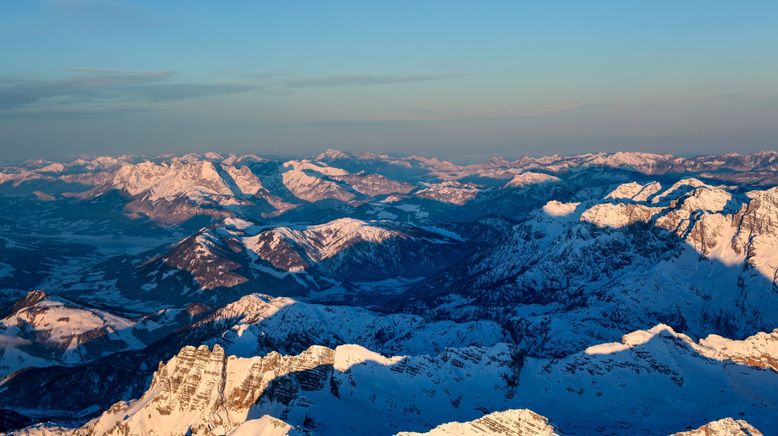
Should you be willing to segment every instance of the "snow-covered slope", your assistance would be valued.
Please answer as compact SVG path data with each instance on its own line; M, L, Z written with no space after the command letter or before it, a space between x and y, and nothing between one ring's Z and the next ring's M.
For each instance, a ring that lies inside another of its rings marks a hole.
M160 435L185 434L223 434L238 428L244 421L270 414L296 427L315 428L318 434L391 434L402 429L429 428L460 416L475 418L483 408L494 410L503 401L512 398L518 370L510 347L452 349L436 357L385 357L356 345L344 345L333 349L314 346L295 356L283 356L273 352L263 357L242 358L227 357L221 347L184 347L178 355L159 367L147 392L139 400L118 403L80 430L94 434L148 434L151 430Z
M350 175L347 171L341 169L319 164L305 160L300 161L289 161L284 164L285 170L282 175L284 185L296 198L310 202L332 199L347 202L355 198L355 194L349 190L347 186L330 179L330 177L342 177Z
M114 177L113 184L116 188L124 191L133 196L145 194L147 199L153 201L161 199L171 200L181 196L198 201L216 196L230 197L233 193L218 173L213 163L209 161L199 160L190 161L182 159L174 159L171 163L164 162L159 164L148 161L133 165L126 165L119 169Z
M274 350L287 354L299 352L308 347L315 344L333 347L346 343L354 343L386 354L434 354L452 346L490 346L508 339L507 335L498 324L491 321L478 321L459 323L445 320L430 321L419 316L407 314L395 314L383 315L358 307L322 305L305 303L282 297L275 298L259 294L251 294L218 310L200 323L206 323L221 320L229 321L231 328L213 342L224 347L228 353L240 356L258 355Z
M503 320L510 319L519 337L534 352L567 353L604 340L612 340L625 329L636 329L662 322L699 336L714 332L722 335L741 338L759 331L772 331L778 323L778 297L776 279L778 275L778 231L777 188L747 192L743 195L693 181L681 181L646 202L610 198L578 204L551 202L514 228L513 235L495 247L412 291L414 297L441 315L464 319L478 319L487 316ZM638 190L625 187L622 192Z
M778 425L773 406L778 399L777 373L735 360L720 346L714 353L705 340L698 343L664 325L627 334L620 343L596 345L561 359L528 358L515 348L504 344L487 347L446 348L441 354L387 357L357 345L343 345L333 348L312 346L293 356L271 352L263 357L229 357L221 346L184 347L176 356L158 367L148 390L137 400L118 403L79 430L95 434L145 434L152 429L158 434L222 434L241 428L271 428L278 431L307 430L323 435L348 434L384 435L405 431L426 431L435 428L431 434L469 434L477 429L484 434L516 434L514 429L524 429L532 434L663 434L695 428L724 416L738 416L758 428L771 429ZM730 342L728 349L747 349L750 340ZM729 420L709 425L709 429L730 428Z
M515 176L503 186L507 188L522 187L539 184L552 183L558 183L562 181L558 177L543 173L528 171Z
M620 342L598 344L587 348L584 353L592 355L607 354L629 350L645 344L654 339L657 335L675 338L687 345L702 356L712 359L739 363L758 368L770 369L778 373L778 362L776 358L778 354L778 329L770 333L761 332L741 340L734 340L715 335L710 335L696 342L688 336L677 332L667 325L660 324L647 330L639 330L623 336Z
M727 417L701 426L697 429L675 433L671 436L761 436L764 434L744 420L736 420L730 417Z
M28 292L25 297L14 304L9 313L0 322L0 377L20 369L56 365L72 366L85 363L116 352L142 349L170 331L194 320L194 307L189 314L186 309L172 308L161 310L131 319L112 314L105 310L88 307L57 296L51 296L40 290Z
M221 168L228 174L232 181L238 189L239 193L247 196L256 195L265 189L259 179L251 170L248 166L243 166L239 168L231 165L222 164Z
M276 267L292 271L305 269L303 265L293 265L288 267L278 260L274 260L266 254L274 252L281 244L292 244L297 248L301 249L308 258L315 262L320 262L336 255L349 246L362 242L379 244L391 238L403 238L408 236L402 233L371 225L364 221L348 218L343 218L320 225L308 226L301 229L297 229L286 227L279 227L245 238L246 247L256 253L262 258L270 262Z
M60 285L69 292L85 289L97 289L80 297L105 304L121 302L139 310L149 306L182 305L192 302L202 302L212 305L223 305L258 289L277 295L307 296L321 300L343 301L353 297L398 293L432 273L458 261L471 249L458 234L438 227L424 227L381 221L368 221L351 218L342 218L315 225L263 226L238 218L227 218L218 225L202 228L192 235L153 252L129 256L118 256L88 267Z
M521 405L549 418L562 434L628 433L633 434L665 434L697 427L703 423L719 419L723 416L737 416L762 429L775 429L778 422L773 406L778 398L778 379L775 372L735 362L727 358L723 360L700 353L701 349L688 338L664 326L626 335L621 343L597 345L559 360L528 359L521 374L519 396Z
M82 363L115 351L140 348L145 345L131 333L136 325L135 321L113 315L104 311L84 307L60 298L50 297L41 291L31 291L25 298L16 303L10 314L0 320L0 377L24 367Z
M656 182L651 182L644 184L633 182L629 182L620 185L605 197L607 199L622 199L631 200L639 202L644 202L650 199L655 194L661 191L662 187L660 183Z
M82 158L72 162L31 161L0 167L0 376L0 432L30 424L29 432L93 434L295 434L492 433L631 434L775 432L778 395L778 152L692 157L629 152L491 159L465 166L432 157L327 151L309 159L279 160L212 153L151 157Z
M278 419L268 415L259 418L249 420L239 425L236 429L229 433L230 436L293 436L306 434L307 432L298 431L288 424Z
M323 273L339 281L360 281L393 277L414 277L456 260L460 242L452 236L413 226L398 226L380 222L371 222L350 218L341 218L323 224L299 226L281 226L263 230L255 235L243 237L242 242L259 264L265 264L280 272L300 272Z
M546 418L526 409L513 409L500 412L494 412L477 419L463 423L457 422L442 424L427 432L400 432L396 436L420 436L424 435L435 436L462 436L477 435L500 436L552 436L558 434Z

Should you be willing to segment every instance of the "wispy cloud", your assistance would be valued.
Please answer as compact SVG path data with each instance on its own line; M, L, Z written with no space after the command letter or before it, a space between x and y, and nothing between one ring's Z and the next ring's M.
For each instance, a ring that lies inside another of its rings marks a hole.
M431 81L447 79L459 77L459 75L453 74L428 74L406 75L382 75L355 74L351 75L345 75L314 77L284 80L284 85L290 88L336 87L339 86L369 86Z
M0 110L0 120L33 120L37 121L94 119L145 113L157 110L153 108L141 106L127 107L117 107L101 105L94 106L73 108L45 108L33 110L19 110L4 112Z
M0 111L25 109L35 106L59 106L86 102L127 101L145 100L155 102L199 98L250 91L259 88L255 85L234 83L163 83L175 75L173 71L164 70L154 71L134 71L91 68L71 68L68 70L79 75L58 79L49 80L22 78L0 78Z
M145 71L121 69L108 68L86 67L67 67L65 71L88 74L109 75L115 74L120 75L126 74L131 75L153 75L163 73L173 74L173 72L168 70Z
M103 68L87 66L78 66L65 69L70 75L55 79L43 79L31 77L0 77L0 118L65 119L115 115L164 109L172 107L161 103L184 100L199 99L259 91L266 95L279 96L317 88L360 86L376 86L444 80L460 76L456 74L400 74L390 75L354 74L327 76L294 76L289 73L278 72L250 74L242 73L224 81L183 82L177 79L174 71L161 69L149 71Z
M163 84L133 87L132 91L151 100L158 101L178 100L182 99L201 98L213 96L240 93L255 90L260 88L254 85L233 83L200 84L192 83L185 84Z

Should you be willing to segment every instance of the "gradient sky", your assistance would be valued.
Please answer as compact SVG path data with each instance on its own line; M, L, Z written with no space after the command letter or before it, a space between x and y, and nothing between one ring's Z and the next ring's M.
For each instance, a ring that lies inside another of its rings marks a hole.
M685 154L775 149L778 144L778 1L657 0L535 1L240 1L10 0L0 3L0 160L65 157L80 154L157 153L213 150L264 153L314 153L328 146L355 151L414 152L460 160L482 159L489 156L624 150L658 151Z

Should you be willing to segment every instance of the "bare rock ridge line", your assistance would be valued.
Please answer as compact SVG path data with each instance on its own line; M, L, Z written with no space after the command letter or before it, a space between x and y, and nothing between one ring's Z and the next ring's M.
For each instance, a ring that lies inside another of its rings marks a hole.
M688 431L675 433L671 436L760 436L764 434L744 420L736 420L729 417L706 424L696 429Z
M456 422L443 424L427 432L400 432L396 436L419 436L423 435L436 436L454 436L477 435L510 436L516 435L537 436L554 436L558 434L546 418L526 409L515 409L502 412L494 412L472 421L461 423Z
M348 345L332 349L314 345L297 356L284 356L274 352L262 357L241 358L226 356L222 347L216 345L211 349L205 346L182 348L176 356L167 362L160 364L146 393L137 400L116 403L99 417L77 429L32 428L16 434L43 434L48 431L70 434L145 434L153 430L156 434L226 434L268 412L278 413L281 405L281 422L295 409L287 409L306 396L321 390L336 401L346 397L375 374L396 374L413 379L432 368L446 368L456 374L459 368L486 369L493 365L510 367L509 359L504 350L484 353L490 356L485 361L481 351L450 350L433 360L427 358L385 357L358 346ZM442 424L425 434L483 434L506 435L518 434L547 435L560 434L546 418L529 410L523 409L491 413L469 422ZM650 330L634 332L625 336L621 344L604 344L588 348L582 356L616 353L646 344L658 335L690 344L692 352L724 359L751 353L761 353L751 346L755 338L742 341L731 341L725 345L709 338L697 343L665 326L658 326ZM761 434L748 423L727 418L707 425L685 434L741 434ZM263 425L271 425L291 431L298 427L264 419ZM462 396L455 396L457 407L464 407ZM655 361L656 371L665 372L660 363ZM753 360L739 359L742 364L753 365ZM501 375L493 380L506 380L504 372L497 371ZM487 380L481 376L474 376L479 384ZM306 417L307 426L316 420L311 416ZM470 377L467 370L456 377ZM348 388L342 383L349 380L352 386ZM506 390L506 399L515 398ZM420 434L401 431L402 435ZM765 341L761 333L755 337ZM244 430L259 423L250 423ZM308 431L300 426L298 431Z

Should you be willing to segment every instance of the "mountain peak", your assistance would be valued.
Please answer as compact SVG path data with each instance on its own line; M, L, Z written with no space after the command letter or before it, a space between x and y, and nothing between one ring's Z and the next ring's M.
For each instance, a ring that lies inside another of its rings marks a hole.
M327 148L325 151L315 156L315 160L322 161L333 161L343 159L350 159L354 157L352 154L336 149L332 148Z
M464 422L454 422L442 424L427 432L400 432L395 436L462 436L477 435L500 436L512 436L516 435L527 436L554 436L558 434L546 418L528 409L511 409L504 411L491 413L472 421Z
M48 295L44 290L30 290L24 297L19 300L12 306L11 311L13 314L24 308L32 306L50 297Z
M561 182L561 179L555 176L543 173L527 171L513 177L510 181L505 184L504 187L523 187L533 185L549 183L556 183Z
M711 422L693 430L675 433L670 436L761 436L764 434L744 420L736 420L730 417Z

